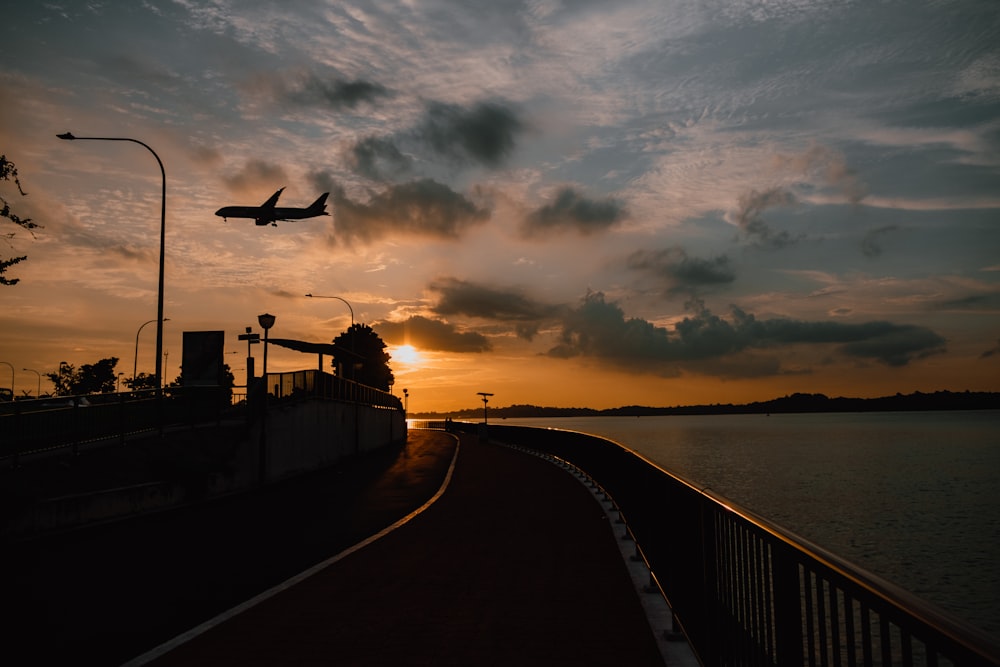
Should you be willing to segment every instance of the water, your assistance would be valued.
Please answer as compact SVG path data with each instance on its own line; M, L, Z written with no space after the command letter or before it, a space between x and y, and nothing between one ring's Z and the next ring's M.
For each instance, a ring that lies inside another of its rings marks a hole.
M619 442L667 470L702 487L706 487L939 606L998 638L1000 633L1000 411L819 414L508 419L497 423L549 427L590 433Z

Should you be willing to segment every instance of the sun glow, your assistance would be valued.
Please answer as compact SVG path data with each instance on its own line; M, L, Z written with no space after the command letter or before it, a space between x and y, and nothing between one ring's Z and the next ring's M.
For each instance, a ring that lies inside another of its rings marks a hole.
M414 365L418 364L422 361L422 357L418 350L411 345L401 345L393 348L390 352L391 359L407 365Z

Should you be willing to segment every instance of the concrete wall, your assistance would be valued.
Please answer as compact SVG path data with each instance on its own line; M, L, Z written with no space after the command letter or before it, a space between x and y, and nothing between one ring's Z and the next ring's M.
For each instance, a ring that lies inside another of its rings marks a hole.
M309 399L275 406L268 411L264 443L266 478L271 481L334 464L353 455L365 453L392 443L406 440L406 417L401 411L347 403ZM251 430L252 438L261 438L260 422Z

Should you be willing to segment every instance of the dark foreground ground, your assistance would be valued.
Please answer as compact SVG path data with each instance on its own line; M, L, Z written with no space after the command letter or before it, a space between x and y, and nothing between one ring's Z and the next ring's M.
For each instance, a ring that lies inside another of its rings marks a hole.
M405 525L300 583L161 656L155 664L172 665L628 665L663 664L604 512L583 485L557 467L531 456L463 436L453 478L444 496ZM424 504L442 485L458 441L444 432L412 430L407 444L240 497L3 547L0 564L5 575L0 613L0 665L114 665L123 663L369 537Z

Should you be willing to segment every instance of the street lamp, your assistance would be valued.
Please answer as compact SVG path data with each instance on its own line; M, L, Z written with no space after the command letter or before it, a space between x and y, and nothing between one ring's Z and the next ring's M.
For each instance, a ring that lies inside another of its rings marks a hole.
M350 312L351 318L351 322L352 328L354 325L354 316L353 309L350 304L350 303L341 297L337 296L328 296L320 295L306 294L305 297L315 298L336 299L342 301L348 308Z
M404 413L408 414L408 389L404 387L403 391L404 397Z
M139 335L145 326L158 320L150 320L145 322L138 328L136 336L135 349L133 373L132 380L133 378L133 384L132 389L136 391L137 362ZM159 386L159 375L157 375L157 383ZM170 321L170 318L166 318L162 321Z
M337 299L344 303L349 309L351 317L351 347L350 351L352 356L352 362L351 374L350 376L352 380L356 377L356 362L357 356L355 352L355 339L356 333L354 330L354 316L353 309L348 301L341 297L337 296L330 296L306 294L306 297L314 298Z
M263 408L259 445L259 481L262 486L266 480L266 462L268 418L268 388L267 369L268 331L274 324L276 319L274 315L265 313L258 316L258 323L264 330L262 381L264 386L263 399Z
M162 375L163 321L164 297L165 220L166 182L165 170L161 159L153 149L143 142L133 138L115 137L76 137L71 132L57 135L59 139L66 140L126 141L138 144L147 149L155 157L161 172L161 212L158 287L157 318L156 361L157 394L159 417L159 429L161 437L163 433L163 396L161 379Z
M267 374L267 353L268 331L275 324L276 317L273 315L265 313L258 316L258 323L264 330L263 366L262 371L262 376L265 382L265 388L266 390Z
M34 369L24 368L22 370L26 371L33 372L38 376L38 383L37 387L36 398L41 398L40 387L40 382L41 376L40 372Z
M0 361L0 364L4 364L10 367L11 371L11 401L15 400L14 391L14 380L15 382L14 374L15 370L12 364L4 361Z
M484 404L484 425L488 423L487 415L487 411L488 397L495 395L491 393L482 392L478 392L478 395L480 395Z

